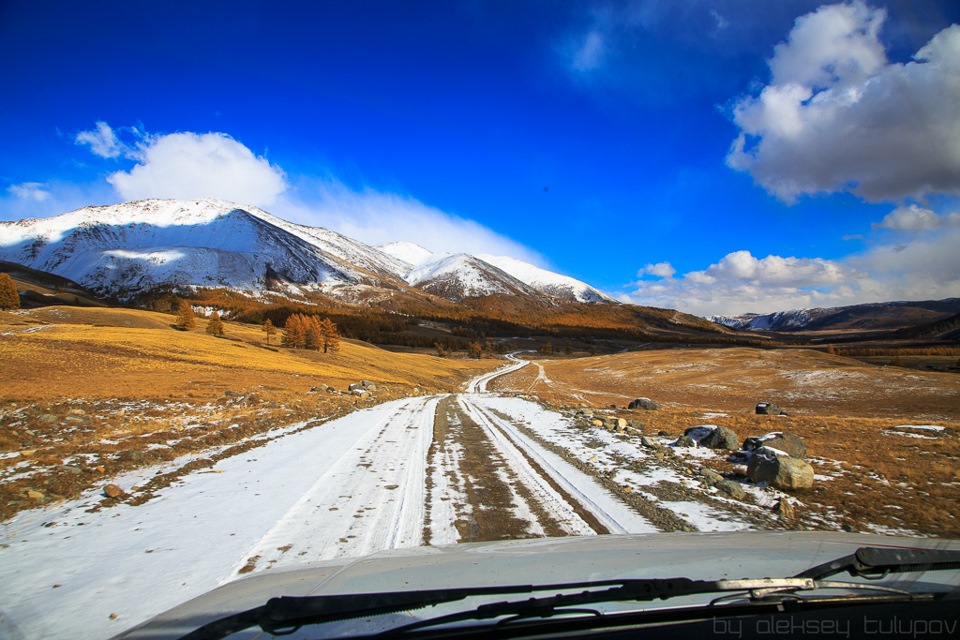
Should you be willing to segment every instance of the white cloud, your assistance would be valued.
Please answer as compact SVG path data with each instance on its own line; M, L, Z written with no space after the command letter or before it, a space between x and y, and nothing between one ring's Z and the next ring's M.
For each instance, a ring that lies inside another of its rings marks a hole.
M225 133L211 133L201 134L186 132L155 136L148 136L140 142L136 151L139 163L129 171L119 171L106 178L124 200L155 198L178 198L187 199L205 197L220 198L258 206L269 206L286 190L287 184L284 172L264 158L255 156L251 150Z
M46 188L45 184L34 182L27 182L19 184L15 184L8 187L8 192L12 194L18 199L36 202L42 202L46 201L51 197L51 193Z
M637 276L649 275L666 278L672 277L677 272L668 261L654 264L649 264L638 270Z
M659 280L642 280L631 285L632 290L620 298L638 304L674 308L701 316L742 314L748 312L765 313L800 308L840 306L879 301L941 299L960 295L960 212L941 217L930 212L939 221L936 228L919 226L917 221L926 219L921 208L915 217L907 206L897 217L886 216L887 228L908 232L925 231L925 235L908 237L906 241L873 245L865 251L838 259L784 257L773 255L760 259L743 250L730 253L705 269L692 271L676 278L664 272ZM648 266L640 270L640 275L658 276Z
M731 168L749 172L760 186L788 203L803 194L850 191L870 201L916 197L932 193L960 193L960 26L954 25L938 33L907 64L888 63L878 35L886 13L857 2L823 7L798 19L786 41L777 46L769 63L772 79L756 96L738 100L732 115L741 132L732 145L726 161Z
M338 182L328 180L300 186L296 193L281 199L272 211L290 220L303 224L328 228L373 246L396 241L413 242L435 252L505 255L543 266L548 266L542 256L525 246L474 221L432 207L411 197L369 189L355 191Z
M81 145L89 145L91 150L94 154L104 158L115 158L121 155L124 151L126 147L120 141L111 127L106 122L98 121L93 130L83 131L77 134L75 138L75 143Z
M941 216L928 209L913 204L899 207L886 216L881 222L872 224L873 228L883 228L897 231L916 232L939 229L946 226L960 225L960 212L955 212L945 216Z

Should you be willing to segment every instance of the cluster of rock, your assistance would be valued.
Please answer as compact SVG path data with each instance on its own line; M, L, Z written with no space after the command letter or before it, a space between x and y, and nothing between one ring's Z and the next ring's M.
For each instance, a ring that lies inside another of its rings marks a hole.
M677 440L674 446L702 446L710 448L735 451L730 461L746 463L746 476L754 483L766 483L777 488L789 490L807 489L813 486L814 474L813 469L804 459L806 455L806 446L801 438L795 434L783 432L772 432L763 436L746 438L741 446L736 433L729 428L710 425L704 425L687 429L682 437Z
M353 383L348 386L348 391L353 395L357 396L361 399L365 399L369 397L373 391L377 390L377 385L368 380L361 380L360 383Z
M574 413L574 418L581 427L591 426L605 429L612 432L625 433L629 431L639 434L643 425L639 422L614 415L610 413L594 413L590 409L582 408Z
M367 380L362 380L358 383L353 383L348 386L347 394L357 396L361 399L367 399L373 392L377 390L377 385L371 381ZM341 394L341 392L332 386L324 385L320 385L311 387L310 392L315 393L325 392L331 394Z

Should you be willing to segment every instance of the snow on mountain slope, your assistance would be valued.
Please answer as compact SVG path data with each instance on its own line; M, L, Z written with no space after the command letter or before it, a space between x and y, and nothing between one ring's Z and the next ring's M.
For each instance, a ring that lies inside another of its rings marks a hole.
M541 293L549 296L584 302L617 302L584 282L546 270L529 263L510 257L481 254L474 257L481 261L498 269ZM436 254L416 244L407 242L396 242L377 247L382 251L413 266L413 270L407 274L407 281L412 284L411 275L417 268L429 263L433 263L449 254Z
M477 257L511 275L542 293L556 297L570 299L580 302L616 302L616 301L583 282L576 279L549 271L523 261L508 257L482 254Z
M499 269L475 257L465 254L453 254L422 264L408 273L406 279L407 283L430 293L457 301L470 297L477 297L494 294L517 294L538 297L538 292L522 282Z
M397 259L406 263L412 267L416 267L437 257L436 254L417 244L403 241L400 241L378 246L377 249Z
M286 222L259 209L217 200L182 201L172 200L146 200L104 207L89 207L55 217L0 224L0 258L69 278L99 293L121 297L159 285L221 286L249 290L265 289L273 281L282 281L296 285L333 287L366 283L378 285L380 278L392 280L406 267L383 253L328 230L311 228Z
M291 223L255 207L214 199L185 201L155 199L81 209L52 218L0 222L0 259L68 278L102 295L125 299L158 286L226 287L244 291L283 290L292 293L317 290L346 299L368 300L393 296L399 289L416 296L409 286L456 301L493 294L512 294L536 299L557 298L582 302L614 301L580 281L507 257L436 253L410 242L396 242L374 248L330 230Z

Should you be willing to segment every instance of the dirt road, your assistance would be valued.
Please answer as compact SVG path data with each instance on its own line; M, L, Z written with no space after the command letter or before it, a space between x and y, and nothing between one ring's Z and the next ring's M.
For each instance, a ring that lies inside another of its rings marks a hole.
M495 539L671 530L603 480L599 471L577 461L584 455L562 451L558 441L576 443L578 436L561 417L535 403L482 392L491 379L527 364L514 357L510 366L472 381L468 393L403 399L362 410L315 428L288 427L271 433L262 446L218 462L213 469L189 473L151 499L96 509L102 498L96 493L46 509L23 512L4 524L0 562L0 636L15 638L106 637L244 574L315 560L360 556L385 549ZM133 495L155 474L170 471L165 467L142 470L114 480Z

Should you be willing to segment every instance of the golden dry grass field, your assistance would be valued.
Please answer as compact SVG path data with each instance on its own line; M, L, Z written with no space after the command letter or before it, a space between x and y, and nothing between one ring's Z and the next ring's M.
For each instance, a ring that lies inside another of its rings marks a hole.
M960 374L917 371L898 367L875 365L810 350L729 348L725 349L662 349L574 359L541 359L515 373L493 381L491 390L529 394L561 406L620 407L616 413L642 426L643 433L679 436L689 427L706 424L730 427L742 439L775 431L790 431L802 437L808 446L808 458L818 476L814 490L797 494L810 513L858 530L863 522L878 523L892 531L960 538ZM661 409L650 411L624 409L636 397L647 397L663 404ZM760 401L777 402L789 416L756 415L755 406ZM732 461L717 463L720 472L735 473L739 470ZM932 425L943 429L912 429L903 427Z
M196 329L186 332L173 329L174 316L130 309L48 307L29 311L0 313L0 520L23 508L74 495L119 471L166 460L205 448L243 442L253 435L302 420L323 421L358 407L409 395L457 391L462 382L500 363L385 351L365 343L343 340L337 354L279 348L279 334L268 343L259 326L225 323L225 338L205 334L205 319L199 317ZM364 398L348 393L348 386L363 379L376 384L376 390Z

